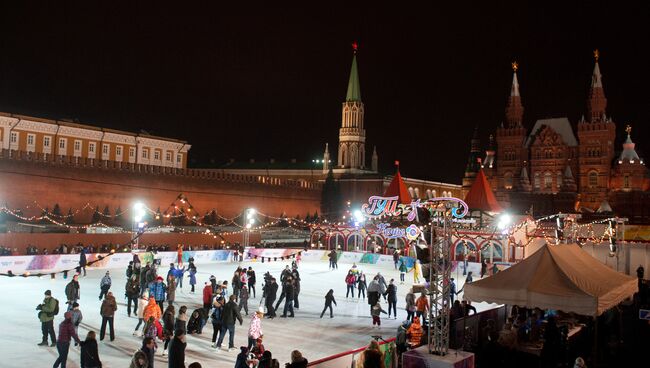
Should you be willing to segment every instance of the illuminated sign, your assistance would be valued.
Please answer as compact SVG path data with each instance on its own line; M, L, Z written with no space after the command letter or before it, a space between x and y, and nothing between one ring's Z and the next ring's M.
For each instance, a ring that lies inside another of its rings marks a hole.
M372 196L368 199L368 203L362 205L361 213L368 218L377 218L383 216L399 216L403 214L407 214L407 221L414 221L418 219L417 214L417 208L422 207L439 205L442 202L454 202L458 203L459 207L451 208L451 213L454 218L458 219L464 217L468 212L468 205L463 201L454 197L435 197L422 202L419 199L412 202L408 205L398 204L399 198L398 196L387 197L379 196Z

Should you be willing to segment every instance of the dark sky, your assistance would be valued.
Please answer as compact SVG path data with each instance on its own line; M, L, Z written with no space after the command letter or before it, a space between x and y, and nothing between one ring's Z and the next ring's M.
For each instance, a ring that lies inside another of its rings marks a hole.
M484 140L502 122L511 80L510 62L515 59L520 63L519 77L525 112L525 125L529 127L539 118L567 116L574 124L585 111L585 102L593 66L592 49L599 48L609 115L617 122L620 142L625 123L634 125L633 135L640 149L650 153L650 77L648 5L620 5L616 1L566 2L560 6L484 1L477 6L453 7L436 2L429 8L393 2L393 7L329 3L323 8L289 7L257 8L251 4L241 8L207 7L149 7L137 2L124 7L111 2L54 2L36 7L17 1L3 3L0 10L0 107L2 111L54 118L68 118L94 125L184 139L194 145L189 155L194 166L249 158L310 161L321 156L326 141L336 147L351 58L350 42L358 40L362 98L365 103L368 157L376 144L382 168L388 170L397 158L405 176L460 183L473 127L478 125Z

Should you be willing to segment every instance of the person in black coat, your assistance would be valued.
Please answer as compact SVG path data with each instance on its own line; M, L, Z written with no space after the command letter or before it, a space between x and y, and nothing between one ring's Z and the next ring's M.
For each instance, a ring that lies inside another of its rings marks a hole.
M235 295L230 295L228 303L224 306L222 314L222 323L221 332L219 338L217 342L217 349L220 349L226 332L227 330L229 333L229 350L234 348L235 321L238 320L241 326L243 324L243 320L241 314L240 314L238 305L235 301Z
M333 295L333 289L330 289L326 295L325 298L325 306L320 316L321 319L328 307L330 311L330 318L334 318L333 317L332 303L337 304Z
M295 290L292 279L290 276L285 283L285 296L286 300L285 303L282 317L287 318L287 312L290 313L289 317L294 317L293 303L294 301Z
M386 295L387 295L388 307L388 317L390 317L391 311L392 309L394 317L396 320L396 313L397 307L396 309L397 298L396 294L397 290L396 286L394 283L394 279L391 279L387 288Z
M99 358L98 353L98 347L96 339L96 335L94 331L89 331L85 340L80 343L81 347L80 358L80 364L81 368L102 368L102 363Z
M175 332L174 338L171 341L169 348L168 368L185 368L185 350L187 343L186 344L185 333L180 329Z
M275 278L271 278L269 282L265 285L264 289L265 299L265 303L267 310L267 317L271 319L277 316L273 304L277 296L278 285Z
M248 284L249 292L253 294L253 298L257 297L256 296L256 291L255 287L256 281L256 275L254 270L249 266L247 272L246 270L248 280Z
M79 255L80 259L79 260L78 273L81 273L81 270L83 270L84 276L85 278L86 274L86 268L87 262L86 253L84 249L82 248Z

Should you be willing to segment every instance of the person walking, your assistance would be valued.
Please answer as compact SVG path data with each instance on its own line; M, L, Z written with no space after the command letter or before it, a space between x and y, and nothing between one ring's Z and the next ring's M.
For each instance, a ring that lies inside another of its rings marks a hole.
M388 317L390 318L391 311L393 312L394 318L395 319L396 319L396 315L397 307L396 309L397 295L396 297L397 290L396 286L394 283L394 279L391 279L388 286L386 293L387 294L388 308Z
M246 284L242 284L242 286L240 292L239 300L239 304L238 308L240 313L242 308L243 308L246 314L247 317L248 315L248 305L249 293Z
M99 300L102 300L103 298L108 292L111 286L112 282L109 271L106 271L106 272L105 276L101 279L100 284L100 289Z
M185 350L187 345L186 341L186 337L185 333L181 330L175 331L173 339L171 341L169 349L168 368L185 368Z
M300 305L299 304L299 296L301 288L300 287L301 280L300 275L297 268L297 265L293 265L291 273L294 289L293 302L293 306L295 309L299 309Z
M56 344L57 350L59 355L54 364L53 367L58 368L60 364L62 368L66 367L67 358L69 350L70 344L71 339L75 339L76 343L81 343L74 329L71 318L72 318L72 314L69 312L64 313L64 314L64 321L60 323L59 328L59 338Z
M174 326L174 330L183 330L183 331L186 336L187 332L187 323L189 318L187 314L187 307L182 305L179 309L178 315L176 318Z
M388 286L384 277L379 271L376 276L379 284L380 286L380 291L379 289L380 294L384 297L384 300L386 300L386 290L387 286Z
M70 312L72 316L71 318L73 326L78 336L78 327L82 320L83 320L83 316L81 311L79 309L79 304L75 302L72 306L72 310ZM76 342L74 346L77 346Z
M398 250L396 248L393 252L393 258L395 270L399 269L398 268L398 264L400 260L400 255Z
M252 291L253 297L254 298L256 298L256 291L255 287L256 283L256 275L254 270L249 266L247 271L248 281L249 295Z
M416 259L412 270L414 274L414 284L416 284L420 283L420 278L421 268L419 260Z
M381 325L381 321L380 316L381 313L387 314L385 310L383 310L379 302L379 300L372 308L371 313L373 325L374 327L376 324L378 329Z
M53 298L50 290L46 290L44 294L45 296L43 302L36 307L36 310L39 310L38 317L41 323L42 333L42 341L38 346L47 346L48 335L50 336L51 342L51 347L56 346L57 341L53 323L54 317L58 313L59 303L57 299Z
M80 298L80 285L78 281L78 276L79 275L75 274L70 282L66 285L65 289L65 293L67 300L66 304L68 304L68 311L72 309L72 305L77 302Z
M229 351L235 349L234 344L235 325L235 321L238 320L241 326L243 324L243 320L241 315L238 310L238 306L235 301L235 296L231 295L228 302L224 307L223 311L221 332L217 344L217 350L221 349L221 345L223 341L226 331L230 332L229 333Z
M140 298L139 296L137 303L138 303L136 315L138 319L138 323L135 328L133 334L134 336L138 336L142 334L139 330L139 329L141 325L144 321L144 312L149 302L149 296L148 292L145 292ZM155 305L155 300L154 303ZM157 303L156 306L157 308Z
M330 313L330 318L333 318L332 302L336 305L337 305L336 301L333 295L333 289L330 289L326 295L325 296L325 305L323 310L320 315L320 319L321 317L322 319L325 312L329 307Z
M426 318L425 319L428 309L429 311L429 303L424 292L422 292L420 297L416 300L416 315L420 318L422 322L425 322Z
M363 299L367 298L366 297L366 291L368 284L367 286L366 278L365 274L361 271L358 276L357 278L358 298L361 298L362 293L363 295Z
M405 280L405 275L408 270L406 266L404 261L403 260L400 264L399 268L400 274L400 284L404 284Z
M163 356L167 355L168 346L172 338L174 333L175 315L175 309L173 305L169 305L163 314L163 327L164 345L162 355Z
M213 328L212 343L212 347L215 348L217 347L217 341L220 334L223 323L222 322L223 312L223 308L225 305L225 299L221 295L217 295L213 304L212 310L210 315Z
M284 307L283 314L281 317L286 318L288 312L290 313L289 317L293 318L294 316L293 304L294 298L294 286L291 277L288 277L286 282L285 291L285 299L286 299Z
M155 282L149 284L149 294L154 297L160 308L162 311L164 308L163 304L166 298L166 292L167 288L163 281L162 276L157 276Z
M263 308L258 309L252 316L248 331L248 350L251 351L257 344L258 339L262 338L263 334L261 323L261 319L264 314Z
M407 319L406 320L412 323L413 321L413 317L415 316L416 308L416 301L414 293L412 287L407 294L405 298L406 302Z
M172 305L174 303L175 299L176 283L175 279L173 275L169 275L167 281L166 295L166 299L168 303L168 305Z
M186 268L184 265L181 269L180 266L176 268L174 272L175 284L176 287L181 289L182 291L183 285L184 273L186 272Z
M102 363L98 354L98 345L96 339L96 333L93 331L88 331L87 335L85 340L80 342L81 347L80 356L80 364L81 368L102 368Z
M335 249L332 249L329 254L328 256L329 258L329 269L334 270L335 268L338 269L337 260L338 255Z
M195 286L197 282L196 280L196 276L197 270L195 265L194 267L193 261L190 261L189 266L189 283L191 287L191 293L195 293Z
M347 286L346 293L346 298L348 298L350 293L352 294L352 298L354 298L355 291L354 290L354 286L356 282L356 278L352 271L350 270L346 276L345 278L346 288Z
M277 295L278 285L275 278L272 277L267 285L264 286L265 304L267 311L267 317L271 319L276 318L276 310L273 305Z
M86 275L86 267L87 263L86 252L84 248L82 247L80 252L79 255L79 261L78 272L80 275L81 271L82 269L85 277Z
M114 315L117 308L117 304L112 292L109 291L106 295L100 309L100 313L102 317L102 320L100 332L100 340L104 339L106 328L107 322L109 325L110 341L113 341L115 339L114 326Z
M125 295L127 299L127 314L130 318L131 314L131 306L133 303L133 313L137 315L138 307L138 298L140 294L140 284L136 274L132 274L128 280L125 286Z
M240 270L236 271L235 272L231 281L233 292L234 297L235 295L235 300L237 303L239 296L239 294L241 287Z

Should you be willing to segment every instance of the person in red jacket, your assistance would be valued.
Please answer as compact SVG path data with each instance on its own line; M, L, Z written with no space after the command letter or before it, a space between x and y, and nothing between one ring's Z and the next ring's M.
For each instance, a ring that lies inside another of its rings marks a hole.
M206 282L203 291L203 306L206 311L208 314L212 306L212 302L213 292L212 287L210 283Z

